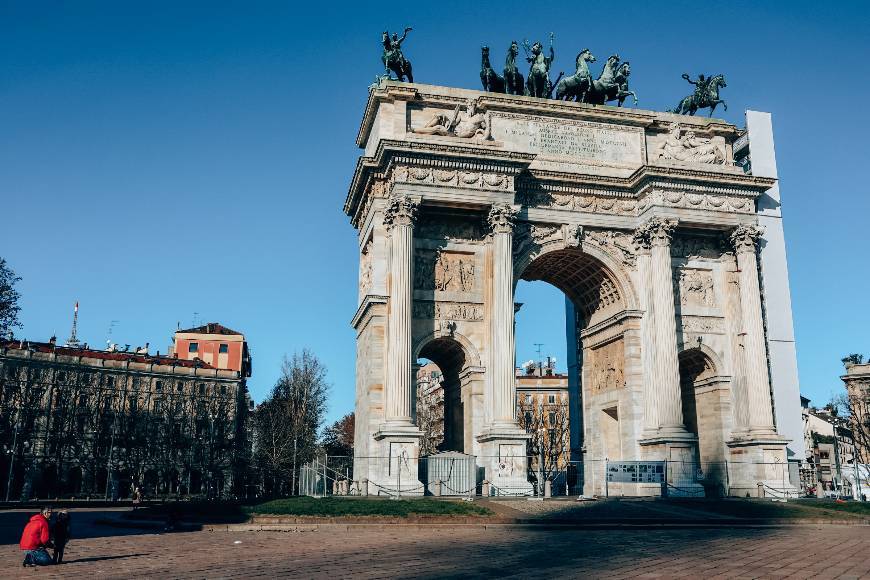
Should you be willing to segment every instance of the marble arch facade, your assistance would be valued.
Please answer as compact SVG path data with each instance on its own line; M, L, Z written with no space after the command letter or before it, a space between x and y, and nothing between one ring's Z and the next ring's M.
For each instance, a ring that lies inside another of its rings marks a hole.
M572 373L572 455L586 464L585 493L603 492L603 469L591 467L605 459L732 462L728 475L731 493L754 492L767 475L761 462L785 461L786 439L776 430L758 263L758 198L775 185L775 179L754 175L732 162L735 144L745 132L723 121L638 110L586 105L387 81L372 89L356 144L365 150L357 165L344 208L360 237L359 307L352 323L357 333L355 478L412 493L420 488L415 465L420 434L414 422L413 381L416 358L433 340L453 341L464 353L460 375L464 428L463 451L476 457L486 479L504 490L526 488L525 434L516 424L514 364L514 288L519 279L544 280L562 289L569 299L568 345L577 344ZM474 137L457 136L448 125L433 135L432 123L463 113L473 99L481 129ZM709 360L714 371L694 375L686 404L687 365ZM634 486L624 493L657 494L661 490ZM683 406L692 404L697 415L686 419Z

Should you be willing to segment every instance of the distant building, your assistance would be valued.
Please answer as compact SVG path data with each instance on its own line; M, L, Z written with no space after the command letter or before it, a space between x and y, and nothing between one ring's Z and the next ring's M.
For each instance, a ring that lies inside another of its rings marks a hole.
M810 406L810 399L802 396L801 399L805 447L807 455L801 474L802 485L806 488L821 485L822 490L837 490L842 488L844 471L853 469L855 457L853 435L847 419L838 416L836 410L830 406L820 409Z
M856 361L845 360L846 374L841 377L845 385L850 402L850 409L853 415L850 425L855 435L856 452L862 464L870 464L870 363L864 363L860 356Z
M216 368L234 370L241 373L245 377L250 377L252 364L244 334L225 327L218 323L213 322L198 327L176 331L170 349L170 355L175 355L178 359L194 360L198 359Z
M193 357L150 355L144 347L131 352L114 349L103 351L81 346L58 346L54 338L48 342L0 341L0 437L7 451L1 462L0 496L15 499L67 497L127 497L135 484L147 495L172 494L214 496L243 495L247 440L245 424L250 402L245 381L252 371L243 336L238 333L223 335L215 331L212 336L226 336L227 353L222 353L218 340L212 363Z

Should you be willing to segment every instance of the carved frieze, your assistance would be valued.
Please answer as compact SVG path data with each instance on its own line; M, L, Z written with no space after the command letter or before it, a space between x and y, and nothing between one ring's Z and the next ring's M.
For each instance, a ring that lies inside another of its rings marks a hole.
M514 184L514 177L505 173L467 169L441 168L422 166L414 166L398 165L393 172L393 180L398 183L423 184L448 187L448 186L464 188L504 191L512 191Z
M473 292L475 285L475 266L474 253L452 252L439 249L440 250L418 250L415 254L414 286L416 289L458 292Z
M461 105L457 105L451 114L439 112L430 115L422 125L411 129L412 133L427 135L435 135L466 140L491 140L491 121L489 113L478 111L478 99L470 99L466 101L464 112Z
M681 319L683 331L689 333L714 334L725 334L725 323L724 319L720 318L704 316L682 316Z
M446 241L461 243L473 242L482 240L484 236L482 221L472 219L456 220L447 221L442 219L437 221L427 221L419 224L415 231L415 237L422 239L426 239Z
M695 306L712 307L716 306L716 299L714 289L713 273L711 270L691 268L682 268L674 270L674 277L677 301L684 306Z
M483 305L475 303L453 302L444 302L422 301L414 301L413 308L413 317L420 319L434 319L452 321L476 321L483 320Z
M711 259L718 259L729 250L725 245L724 240L721 236L706 236L676 235L672 241L671 246L671 253L672 257L677 258L696 259L700 258Z
M660 189L652 189L638 201L637 211L642 211L652 205L696 209L702 209L744 213L752 213L754 209L754 202L752 198L732 193L712 193L692 190L688 188L684 190Z
M594 213L601 213L617 215L635 215L638 205L637 200L603 195L573 193L556 191L548 191L536 189L521 189L516 198L523 206L531 207L580 211Z

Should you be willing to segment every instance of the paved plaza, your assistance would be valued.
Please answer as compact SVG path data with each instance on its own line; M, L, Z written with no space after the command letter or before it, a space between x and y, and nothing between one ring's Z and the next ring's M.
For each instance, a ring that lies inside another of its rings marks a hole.
M299 532L204 531L167 534L145 533L96 525L96 520L107 515L105 511L77 512L78 536L67 548L67 564L57 568L22 569L11 513L7 512L0 519L2 576L32 578L119 578L123 577L182 578L300 577L311 578L577 577L798 578L860 578L870 576L870 528L857 526L806 526L785 528L723 529L547 530L468 526L439 526L426 529L392 526L348 532L342 529Z

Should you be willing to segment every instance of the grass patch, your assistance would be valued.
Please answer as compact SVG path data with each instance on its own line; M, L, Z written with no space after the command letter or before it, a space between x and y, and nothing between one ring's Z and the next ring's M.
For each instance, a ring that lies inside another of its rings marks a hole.
M424 499L401 499L397 500L360 498L325 498L296 497L284 499L279 499L244 507L249 514L335 517L350 516L369 516L406 517L414 515L457 516L489 516L494 514L490 510L470 502L464 502Z
M839 519L855 517L870 517L870 502L855 502L837 503L833 500L796 499L790 499L785 503L759 499L733 499L729 500L688 500L684 502L685 507L702 511L715 513L719 515L741 518L784 519L800 518L807 519ZM679 500L673 500L677 503L684 503Z

